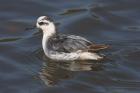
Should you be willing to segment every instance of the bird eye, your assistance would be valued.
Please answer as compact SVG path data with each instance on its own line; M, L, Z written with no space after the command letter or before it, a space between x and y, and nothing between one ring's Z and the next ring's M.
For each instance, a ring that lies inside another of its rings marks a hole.
M37 23L40 25L44 25L44 24L48 25L50 23L41 22Z
M44 24L44 22L40 22L37 24L42 25Z

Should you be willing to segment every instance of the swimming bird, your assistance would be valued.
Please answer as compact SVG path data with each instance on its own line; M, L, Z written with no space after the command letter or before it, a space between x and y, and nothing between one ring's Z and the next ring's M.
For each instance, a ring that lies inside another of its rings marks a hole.
M41 16L37 19L36 26L36 27L40 29L43 33L43 35L42 44L45 55L49 58L53 60L60 61L66 61L83 60L100 60L104 58L104 57L98 54L99 50L102 50L108 48L108 45L101 44L95 44L83 37L74 35L69 35L61 34L56 31L56 27L54 23L50 17L46 16Z

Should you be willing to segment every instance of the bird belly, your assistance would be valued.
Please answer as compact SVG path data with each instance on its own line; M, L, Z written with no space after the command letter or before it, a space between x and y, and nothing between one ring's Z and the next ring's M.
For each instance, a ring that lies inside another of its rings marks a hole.
M59 53L55 52L57 53L52 53L48 55L49 58L54 60L63 61L71 61L79 59L80 54L75 52L73 53L65 53L61 52L63 53Z
M49 53L47 56L51 59L59 61L68 61L81 60L99 60L103 58L104 57L102 57L95 53L85 52L81 52L77 51L79 52L64 53L62 52L58 53L58 52Z

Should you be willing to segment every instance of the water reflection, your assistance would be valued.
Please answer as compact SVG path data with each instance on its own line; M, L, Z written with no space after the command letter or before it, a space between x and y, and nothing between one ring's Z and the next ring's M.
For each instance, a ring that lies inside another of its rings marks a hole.
M95 71L102 70L102 65L103 67L102 63L95 62L91 61L80 61L64 62L58 62L47 59L44 60L44 61L42 70L40 74L40 77L46 85L51 86L53 86L59 84L59 82L61 82L63 80L67 80L73 78L76 73L76 72L85 71Z

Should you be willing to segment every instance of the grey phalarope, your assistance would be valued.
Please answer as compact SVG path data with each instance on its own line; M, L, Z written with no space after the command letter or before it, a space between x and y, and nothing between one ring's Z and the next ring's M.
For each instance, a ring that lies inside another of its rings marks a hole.
M48 16L42 16L37 19L36 27L42 30L43 34L42 44L45 55L49 58L53 60L62 61L62 60L65 61L82 60L100 60L104 57L96 53L100 50L102 50L108 48L108 45L96 44L95 44L80 36L70 35L66 35L57 33L55 24L53 22Z

